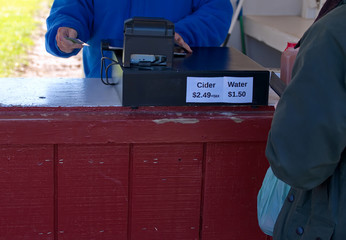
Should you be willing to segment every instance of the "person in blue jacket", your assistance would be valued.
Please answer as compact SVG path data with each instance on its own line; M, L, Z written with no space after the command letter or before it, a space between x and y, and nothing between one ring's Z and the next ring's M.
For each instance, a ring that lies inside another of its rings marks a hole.
M122 47L123 43L123 35L124 21L132 17L157 17L164 18L171 21L175 24L175 42L186 49L191 52L190 46L219 46L225 39L228 32L233 12L232 6L229 0L105 0L101 1L87 0L80 1L72 0L55 0L52 6L50 14L47 19L46 48L48 52L55 56L66 58L75 55L83 48L83 64L86 77L100 77L101 54L100 45L102 40L111 40L111 45L117 47ZM72 42L65 37L79 38L90 45L89 47L84 47L80 44Z

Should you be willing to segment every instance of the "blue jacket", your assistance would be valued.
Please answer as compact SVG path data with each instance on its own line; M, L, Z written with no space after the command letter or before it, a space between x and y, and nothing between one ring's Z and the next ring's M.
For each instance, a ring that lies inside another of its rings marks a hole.
M181 35L187 44L191 46L219 46L224 40L227 34L231 21L233 10L229 0L102 0L85 0L81 1L73 0L55 0L52 6L50 15L47 19L46 48L48 52L56 56L66 58L77 54L80 50L76 50L69 54L60 51L56 44L55 38L58 27L69 27L73 28L78 32L78 36L81 40L90 44L90 47L84 47L83 52L83 60L84 70L86 77L100 77L100 61L101 57L100 44L101 40L110 39L113 46L122 47L123 43L123 31L124 21L129 18L136 16L145 17L159 17L167 19L171 21L175 24L175 31Z

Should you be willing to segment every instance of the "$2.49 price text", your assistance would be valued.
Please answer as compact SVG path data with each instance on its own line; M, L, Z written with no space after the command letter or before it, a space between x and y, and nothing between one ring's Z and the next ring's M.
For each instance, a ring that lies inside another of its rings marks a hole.
M210 93L212 92L193 92L192 95L193 98L219 98L220 96L221 95L215 94Z

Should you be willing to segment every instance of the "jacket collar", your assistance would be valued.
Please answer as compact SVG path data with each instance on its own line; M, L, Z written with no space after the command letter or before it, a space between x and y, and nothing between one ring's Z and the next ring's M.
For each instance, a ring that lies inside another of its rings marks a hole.
M342 4L346 4L346 0L327 0L318 14L318 15L315 20L314 23L316 22L323 17L328 13L337 7ZM299 48L301 43L300 39L294 48Z
M320 11L314 22L318 21L320 19L326 15L328 13L337 7L341 4L345 3L345 0L327 0Z

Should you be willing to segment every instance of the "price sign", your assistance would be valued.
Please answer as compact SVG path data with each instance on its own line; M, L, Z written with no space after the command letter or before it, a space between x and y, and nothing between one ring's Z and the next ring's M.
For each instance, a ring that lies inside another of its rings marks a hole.
M251 103L253 99L253 77L226 77L187 77L187 81L186 102L195 103Z
M251 103L253 100L253 78L251 77L245 77L241 78L237 77L224 77L223 101L226 103Z
M223 77L206 78L196 77L188 77L187 79L187 83L186 102L197 103L202 103L213 102L217 103L222 101L223 78Z

